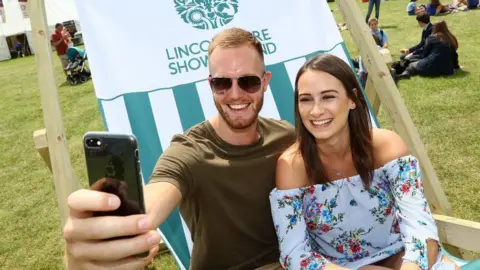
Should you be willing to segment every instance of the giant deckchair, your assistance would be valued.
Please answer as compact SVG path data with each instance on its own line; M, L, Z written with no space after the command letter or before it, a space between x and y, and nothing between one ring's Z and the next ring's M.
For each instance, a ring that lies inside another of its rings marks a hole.
M77 0L78 13L82 26L83 36L89 56L95 90L105 127L108 131L134 134L139 141L141 164L145 183L147 183L157 159L168 146L173 135L184 132L194 125L212 117L216 111L207 81L208 71L206 67L208 44L214 34L228 27L240 27L253 32L264 44L267 68L274 75L266 93L261 116L287 120L293 124L293 84L298 69L306 59L321 53L331 53L351 64L351 59L326 1L318 0L291 1L287 0L240 1L190 0L157 1L147 0L132 2L127 6L119 6L118 1L110 0ZM357 7L352 0L339 0L340 7L364 61L371 75L369 85L373 88L369 100L381 101L389 112L395 129L407 142L411 150L420 160L425 176L427 197L435 213L450 215L450 209L426 154L384 62L374 45ZM192 245L190 234L177 209L159 229L167 246L181 269L188 269ZM464 241L470 232L479 236L480 228L478 224L460 220L448 221L445 216L436 216L441 225L440 232L443 241L474 251L479 251L472 241ZM71 190L61 188L62 184L56 181L60 204L64 203L65 197ZM375 116L377 110L372 110L373 126L378 126ZM63 132L60 127L51 132ZM452 232L457 240L449 239ZM456 233L451 228L464 231ZM48 147L55 143L48 140ZM451 249L458 252L458 248Z

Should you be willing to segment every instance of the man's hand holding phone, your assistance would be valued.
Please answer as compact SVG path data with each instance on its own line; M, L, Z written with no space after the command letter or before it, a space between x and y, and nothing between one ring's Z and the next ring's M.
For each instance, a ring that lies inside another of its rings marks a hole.
M66 241L66 252L68 269L141 269L150 263L158 251L158 246L160 242L160 235L155 229L149 216L144 214L124 216L102 216L94 217L93 212L115 211L120 205L120 199L116 195L95 190L96 187L92 185L90 190L81 189L71 194L68 199L68 203L70 211L70 216L64 227L64 237ZM137 255L149 251L148 257L142 258Z

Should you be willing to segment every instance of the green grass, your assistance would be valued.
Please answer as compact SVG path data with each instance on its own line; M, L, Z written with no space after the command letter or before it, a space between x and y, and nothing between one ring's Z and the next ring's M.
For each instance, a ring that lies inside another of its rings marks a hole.
M62 251L64 246L61 233L56 197L50 173L34 148L32 133L44 127L34 57L0 62L0 110L2 114L0 125L0 226L0 262L2 269L62 269ZM459 53L460 61L465 71L448 78L429 79L418 77L400 82L399 89L438 175L442 185L457 217L480 222L480 147L480 136L478 130L480 115L480 96L477 91L480 80L480 55L478 27L480 23L480 10L439 17L432 20L445 19L460 43ZM72 165L82 184L86 186L85 169L81 138L86 131L103 129L100 114L91 81L74 87L62 84L63 76L58 59L54 57L65 128ZM394 59L398 59L400 49L419 42L421 30L416 24L414 18L405 16L406 1L393 0L381 4L380 26L388 33L390 48ZM161 255L155 261L151 269L174 269L175 265L169 255ZM348 31L342 31L352 57L357 57L358 53ZM378 118L382 126L391 127L382 109ZM343 22L335 4L331 4L338 22ZM367 4L361 3L360 6L364 15Z

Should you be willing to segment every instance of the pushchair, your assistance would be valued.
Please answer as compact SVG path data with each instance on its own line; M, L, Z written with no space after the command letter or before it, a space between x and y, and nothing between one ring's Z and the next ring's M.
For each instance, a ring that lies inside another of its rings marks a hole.
M83 83L89 81L87 80L91 77L91 73L86 64L87 56L86 52L79 48L75 47L71 47L67 49L67 56L69 60L69 63L65 69L67 80L71 85L75 85L79 83Z

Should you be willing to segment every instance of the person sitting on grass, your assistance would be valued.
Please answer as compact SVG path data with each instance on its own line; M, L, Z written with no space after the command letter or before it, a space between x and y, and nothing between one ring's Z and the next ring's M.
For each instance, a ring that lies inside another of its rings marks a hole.
M388 48L388 37L385 31L379 28L378 27L378 20L375 18L371 18L370 20L369 18L368 24L370 28L370 32L378 37L379 41L379 46L382 48Z
M432 35L427 38L423 56L418 62L414 62L408 65L404 72L398 76L398 79L407 78L417 74L425 76L435 76L452 75L455 70L459 68L457 49L458 49L458 42L456 38L449 30L445 21L441 21L433 25L433 30Z
M421 12L417 14L416 19L420 27L423 28L421 36L421 40L420 43L408 49L401 49L402 56L401 54L401 60L406 60L410 62L418 61L423 52L426 38L431 35L433 26L430 21L430 15L426 12Z
M426 10L430 16L434 16L442 14L447 14L451 12L451 7L450 9L449 5L445 5L441 4L440 0L431 0L431 2L426 6Z
M409 4L407 6L406 11L409 16L413 16L417 14L422 11L425 11L425 5L421 5L417 7L416 4L417 0L410 0ZM463 0L461 1L466 1L464 0Z

